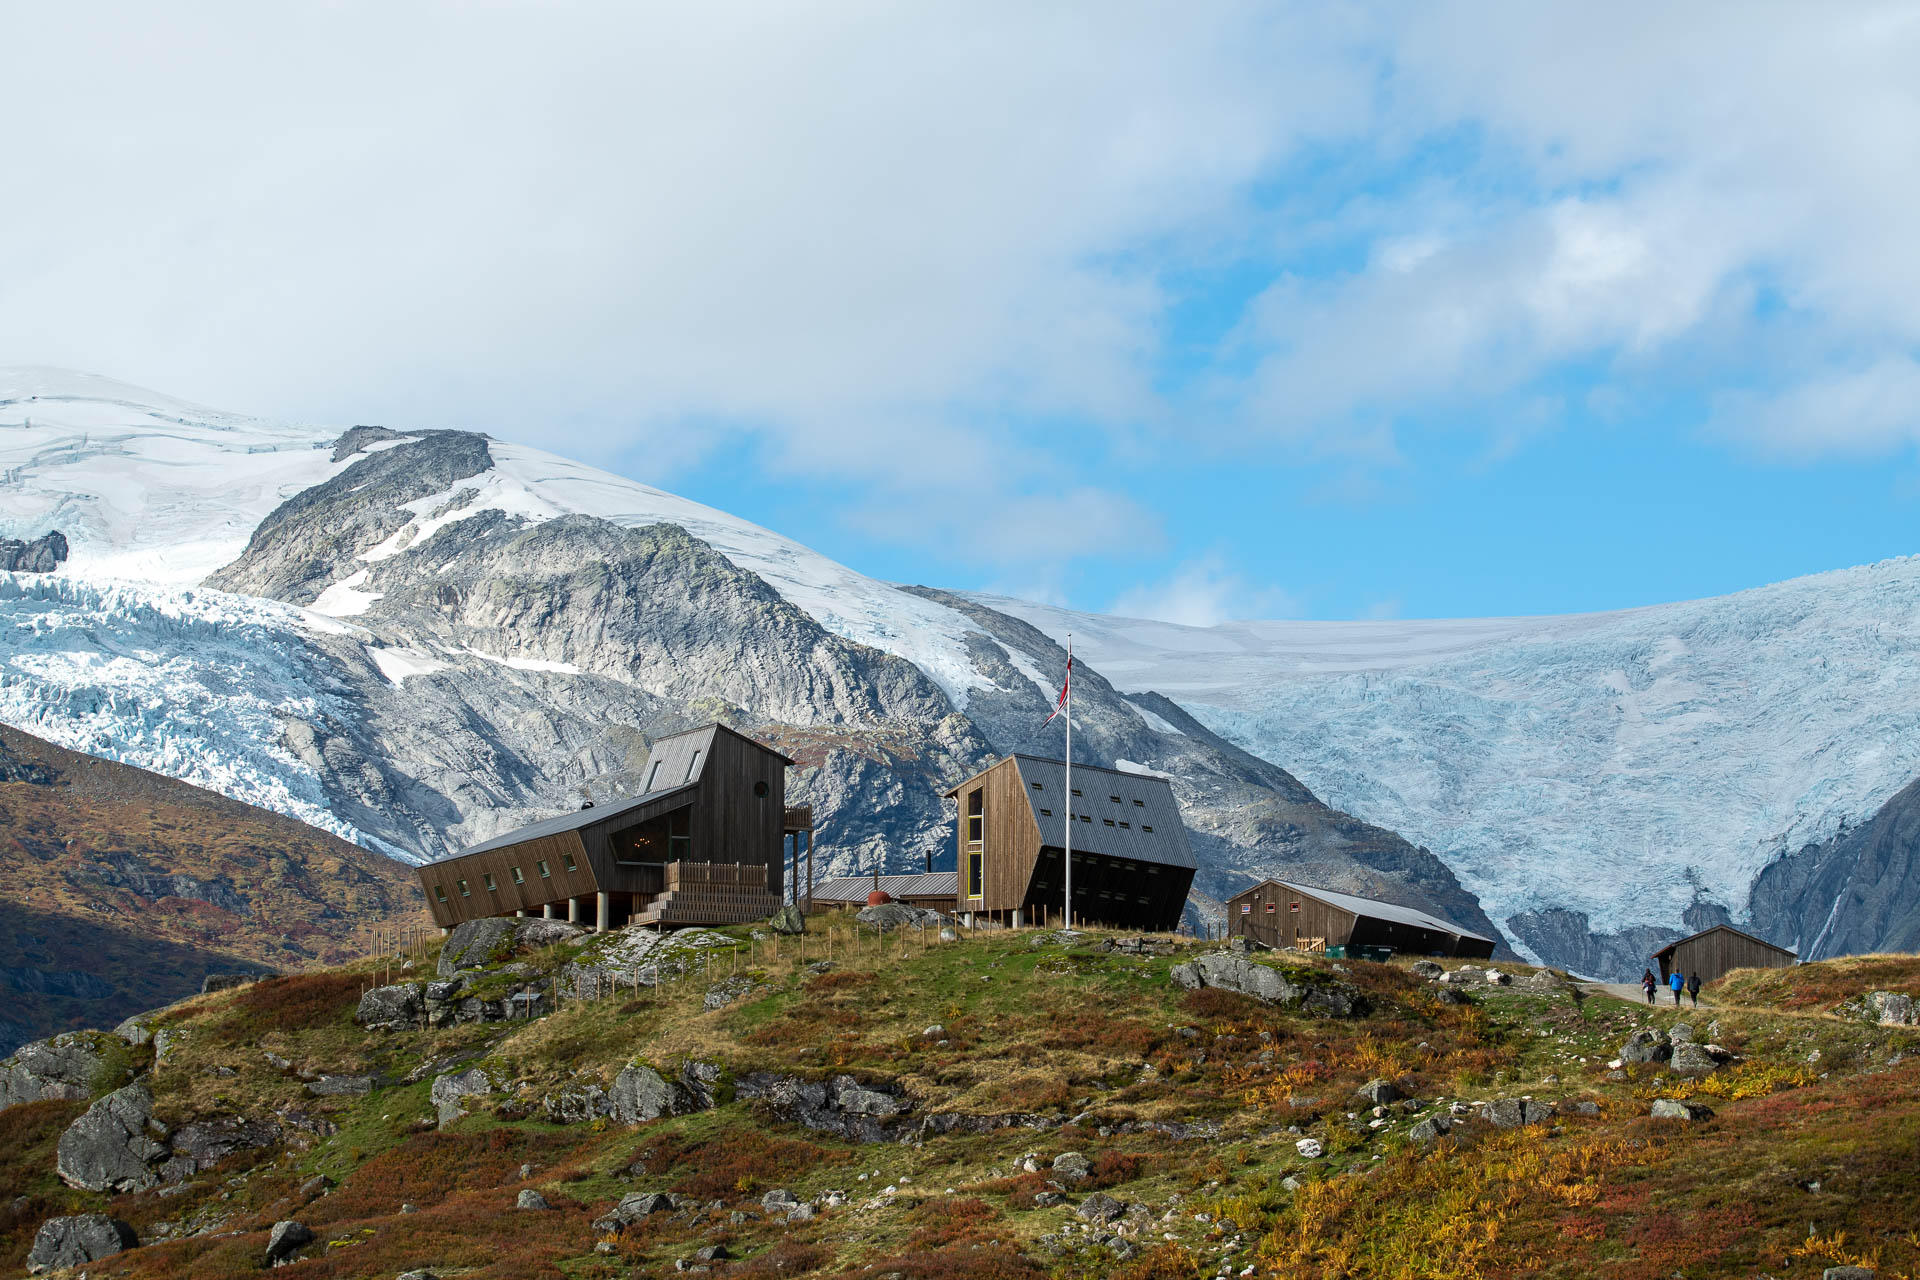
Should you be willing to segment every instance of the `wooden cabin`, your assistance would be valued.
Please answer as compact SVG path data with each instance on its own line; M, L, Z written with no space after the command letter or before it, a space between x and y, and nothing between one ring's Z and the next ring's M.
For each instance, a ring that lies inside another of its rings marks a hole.
M417 870L434 918L443 928L480 917L531 914L593 924L602 931L631 923L667 925L735 923L764 918L778 909L790 850L797 880L801 841L811 862L811 809L785 806L786 755L718 724L658 739L645 766L645 791L637 797L581 808L495 837Z
M1741 968L1788 967L1798 962L1795 953L1723 924L1715 926L1669 944L1654 954L1663 987L1674 970L1690 977L1698 973L1702 984L1716 980L1732 970Z
M1227 900L1229 936L1243 937L1269 948L1322 951L1329 947L1385 947L1404 955L1492 958L1497 942L1425 912L1396 904L1268 878Z
M1064 906L1064 863L1067 823L1072 822L1073 916L1074 922L1167 932L1179 924L1196 866L1187 833L1167 779L1074 764L1070 795L1064 762L1014 754L952 788L945 796L957 801L957 911L1016 926L1059 918Z
M958 875L954 870L909 875L861 875L823 879L814 885L809 900L812 909L861 909L867 905L868 895L877 887L897 902L950 915L956 911Z

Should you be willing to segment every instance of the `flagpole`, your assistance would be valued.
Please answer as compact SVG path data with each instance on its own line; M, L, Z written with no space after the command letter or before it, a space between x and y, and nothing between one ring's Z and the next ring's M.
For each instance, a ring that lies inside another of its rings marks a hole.
M1064 884L1064 926L1069 930L1073 928L1071 853L1071 835L1074 817L1071 811L1073 792L1071 785L1071 681L1072 663L1071 634L1068 633L1066 678L1063 690L1063 700L1066 718L1065 739L1065 774L1066 794L1063 798L1063 810L1066 816L1063 855L1065 871Z

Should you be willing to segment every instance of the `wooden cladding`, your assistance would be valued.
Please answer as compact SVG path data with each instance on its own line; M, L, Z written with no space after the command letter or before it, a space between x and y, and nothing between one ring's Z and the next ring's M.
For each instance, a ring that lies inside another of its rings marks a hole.
M1675 970L1685 975L1699 974L1702 983L1711 982L1738 968L1787 967L1797 962L1794 953L1726 926L1716 926L1670 945L1656 955L1663 984Z
M516 845L424 866L418 870L436 923L445 928L468 920L525 911L537 914L543 905L596 894L598 886L588 869L578 833L566 832ZM462 880L466 885L465 894L459 890ZM570 858L574 869L566 869Z

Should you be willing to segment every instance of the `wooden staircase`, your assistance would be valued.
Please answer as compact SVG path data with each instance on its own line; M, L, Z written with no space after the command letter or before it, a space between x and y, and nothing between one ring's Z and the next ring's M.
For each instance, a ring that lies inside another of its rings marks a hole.
M767 868L756 864L696 863L676 862L667 865L665 888L630 922L636 925L680 926L737 924L766 919L782 906L780 897L766 888Z

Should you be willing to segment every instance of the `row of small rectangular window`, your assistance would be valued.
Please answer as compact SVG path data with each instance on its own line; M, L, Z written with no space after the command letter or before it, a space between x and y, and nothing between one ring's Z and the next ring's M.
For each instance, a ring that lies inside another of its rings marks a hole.
M1123 820L1117 822L1113 819L1103 819L1104 825L1111 827L1117 827L1131 830L1131 824ZM1053 817L1053 810L1046 808L1042 808L1038 811L1042 817ZM1089 815L1076 815L1081 822L1091 824L1092 820ZM1152 833L1154 829L1150 824L1142 824L1140 830L1146 833Z
M1112 803L1118 804L1123 803L1122 797L1110 794L1109 798ZM1033 782L1030 787L1037 791L1043 791L1045 787L1039 782ZM1135 807L1145 808L1143 800L1136 798L1131 801ZM1082 789L1072 788L1071 795L1078 797L1083 795Z
M489 892L498 892L495 876L491 873L483 873L484 888ZM564 869L570 873L578 870L573 854L565 853L562 858ZM461 878L456 881L459 897L470 897L470 888L468 879ZM547 860L541 859L535 862L540 878L550 878L550 869ZM444 885L435 885L434 890L437 901L444 904L449 900ZM510 868L514 884L519 885L524 883L523 871L518 865Z

